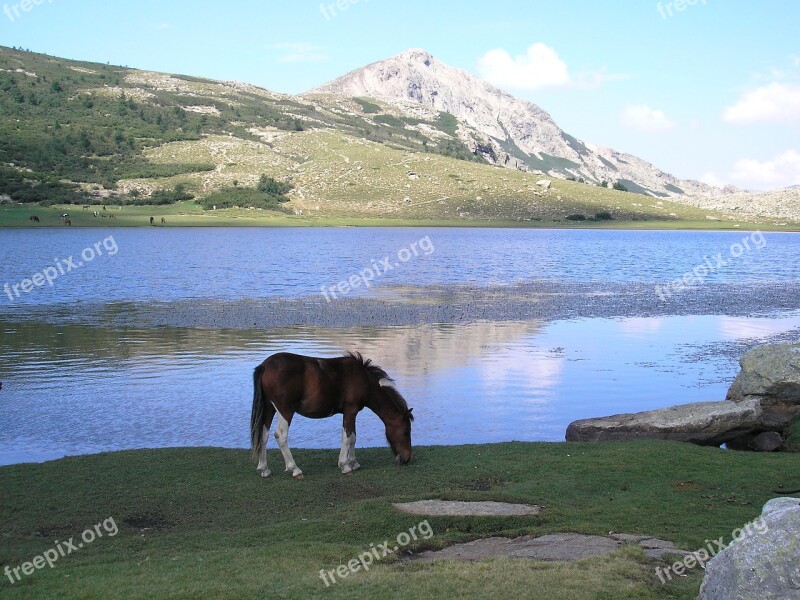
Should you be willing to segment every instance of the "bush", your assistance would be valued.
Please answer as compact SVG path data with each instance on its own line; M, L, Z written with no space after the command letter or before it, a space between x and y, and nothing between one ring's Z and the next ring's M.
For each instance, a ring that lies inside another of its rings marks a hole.
M615 182L613 186L613 189L620 191L627 192L629 191L627 187L622 183L620 182Z
M228 187L213 193L199 200L198 204L208 211L214 207L222 209L235 207L248 208L257 208L271 210L282 210L281 204L290 200L286 195L292 188L291 184L279 182L263 174L256 188Z
M600 211L595 214L595 219L601 221L613 220L613 217L611 213L607 211Z
M173 204L180 201L194 199L193 195L185 191L185 184L177 184L173 190L158 190L152 193L151 197L139 197L138 190L132 190L131 195L132 199L129 203L135 205L166 205Z
M796 417L787 430L784 439L785 439L784 446L787 452L800 453L800 417Z
M566 217L567 220L572 221L584 221L586 220L586 216L582 214L571 214Z

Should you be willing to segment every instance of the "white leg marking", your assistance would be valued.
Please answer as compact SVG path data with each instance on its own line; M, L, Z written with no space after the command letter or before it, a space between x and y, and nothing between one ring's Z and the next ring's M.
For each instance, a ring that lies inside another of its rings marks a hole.
M289 424L279 412L278 415L278 426L274 434L285 462L285 470L292 472L293 477L298 478L302 478L302 472L297 466L293 458L290 450L288 446L288 434Z
M265 426L263 426L263 444L259 451L259 460L257 470L261 473L261 477L267 478L272 474L267 465L267 451L266 447L269 437L269 429Z
M349 441L348 458L350 468L354 471L360 468L360 464L356 461L355 452L356 436L354 432Z
M342 447L340 452L339 465L343 474L348 474L360 467L355 460L355 456L354 449L356 436L354 432L348 437L344 428L342 429Z
M342 469L348 464L348 440L344 426L342 429L341 448L338 463L339 468Z

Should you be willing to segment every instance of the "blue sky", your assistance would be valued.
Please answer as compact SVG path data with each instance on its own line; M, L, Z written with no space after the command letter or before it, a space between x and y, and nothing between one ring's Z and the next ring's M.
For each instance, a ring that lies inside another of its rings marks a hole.
M69 58L125 65L137 68L251 82L279 92L298 93L364 65L396 54L410 47L425 48L445 62L479 75L513 94L531 100L550 112L562 129L587 142L631 152L676 175L762 190L800 183L800 2L785 0L765 2L738 0L641 0L452 2L365 0L324 0L233 0L226 3L187 0L120 2L59 0L0 0L0 43Z

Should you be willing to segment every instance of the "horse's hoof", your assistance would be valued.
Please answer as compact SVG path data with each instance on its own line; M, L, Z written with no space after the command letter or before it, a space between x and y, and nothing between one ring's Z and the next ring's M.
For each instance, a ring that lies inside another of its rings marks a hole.
M260 472L260 476L263 478L267 478L271 476L271 471L267 470L266 471L262 471Z
M348 471L344 472L343 470L342 474L345 476L352 476L353 474L353 472L352 471Z
M355 462L350 465L351 468L353 472L354 471L361 468L361 466L359 463Z
M292 476L297 480L301 480L304 479L304 475L301 473L297 474Z

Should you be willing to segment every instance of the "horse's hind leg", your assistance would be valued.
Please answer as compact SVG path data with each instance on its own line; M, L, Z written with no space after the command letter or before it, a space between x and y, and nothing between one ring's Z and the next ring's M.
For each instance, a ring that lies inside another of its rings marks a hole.
M265 403L264 410L265 411L263 425L263 444L259 451L259 460L257 468L263 478L269 477L272 474L267 465L267 445L269 437L269 431L276 411L274 407L271 403Z
M292 415L289 415L289 419L284 418L282 414L278 411L278 425L275 433L275 437L284 459L286 467L285 471L291 471L293 477L300 479L304 478L302 472L297 466L293 458L290 450L288 446L288 431L291 421Z

